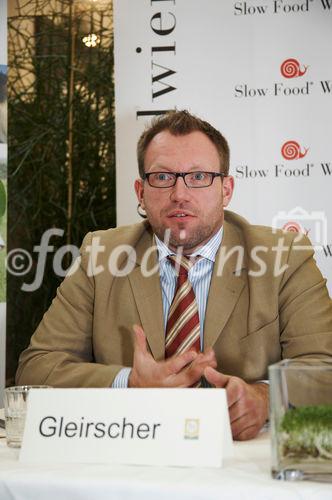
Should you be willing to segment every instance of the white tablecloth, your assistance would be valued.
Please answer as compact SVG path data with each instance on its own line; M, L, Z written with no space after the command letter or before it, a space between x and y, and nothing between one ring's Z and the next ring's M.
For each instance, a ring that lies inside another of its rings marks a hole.
M18 463L18 451L7 447L4 439L0 439L0 500L153 500L300 500L332 500L332 485L310 482L282 482L272 479L270 475L270 446L268 434L264 433L251 442L235 443L235 456L231 463L220 469L126 466L94 465L47 465L29 466Z

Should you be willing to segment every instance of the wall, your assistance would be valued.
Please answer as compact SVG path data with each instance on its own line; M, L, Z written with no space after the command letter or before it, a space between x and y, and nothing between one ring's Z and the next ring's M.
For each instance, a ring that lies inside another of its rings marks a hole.
M332 39L332 0L271 0L264 2L257 0L244 1L196 0L118 0L114 2L117 183L117 224L122 225L138 220L133 185L137 172L135 153L137 138L151 117L168 109L186 108L206 119L222 131L229 141L231 149L231 170L236 182L235 195L230 208L240 213L254 223L286 228L307 233L316 249L316 258L332 293L332 223L330 197L332 182L332 150L330 121L332 109L332 60L330 54Z

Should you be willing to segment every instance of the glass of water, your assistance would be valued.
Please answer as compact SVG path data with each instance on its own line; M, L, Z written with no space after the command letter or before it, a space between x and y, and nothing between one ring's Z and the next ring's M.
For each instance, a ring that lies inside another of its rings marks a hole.
M6 388L4 392L5 414L5 421L7 445L10 447L17 448L21 447L21 444L23 436L26 414L28 393L30 389L41 389L48 388L51 386L41 385L24 385L22 386L15 386Z

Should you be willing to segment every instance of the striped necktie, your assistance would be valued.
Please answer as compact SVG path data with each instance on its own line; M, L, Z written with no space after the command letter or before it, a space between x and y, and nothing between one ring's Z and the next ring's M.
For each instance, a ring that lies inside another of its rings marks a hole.
M168 256L169 259L177 271L178 276L175 294L169 312L166 328L166 334L165 357L167 358L175 354L177 355L191 349L200 352L200 326L197 303L193 289L188 277L188 273L190 269L194 264L194 259L191 260L184 256Z

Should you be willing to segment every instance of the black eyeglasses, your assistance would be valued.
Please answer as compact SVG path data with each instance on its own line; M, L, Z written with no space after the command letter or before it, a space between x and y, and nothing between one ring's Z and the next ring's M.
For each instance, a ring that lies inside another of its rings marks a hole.
M190 188L200 188L209 187L213 182L216 177L225 177L227 174L214 172L196 171L192 172L179 173L173 172L152 172L144 174L143 179L148 181L149 185L156 188L166 188L173 187L176 183L179 177L183 178L185 185Z

